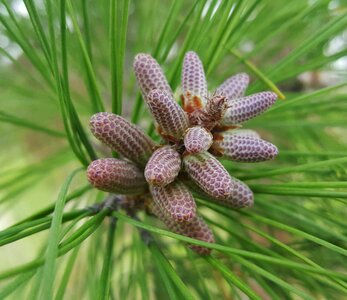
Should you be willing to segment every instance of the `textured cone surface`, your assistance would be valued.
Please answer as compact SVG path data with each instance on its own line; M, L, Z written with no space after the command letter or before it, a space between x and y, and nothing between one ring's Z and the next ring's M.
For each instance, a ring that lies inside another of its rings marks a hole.
M187 223L178 223L169 218L167 218L160 208L152 200L148 205L148 210L156 216L166 225L168 229L175 233L179 234L206 242L210 243L214 243L215 241L214 237L212 232L208 226L200 216L196 216L191 222ZM201 255L208 255L211 253L211 249L196 245L188 244L189 248L190 248L197 253Z
M107 145L112 149L140 166L144 166L153 152L154 142L138 128L122 117L111 113L97 113L91 117L90 123L91 131L99 140Z
M186 111L191 112L196 108L200 108L204 106L206 102L207 92L207 84L204 69L201 61L198 56L195 52L189 51L191 52L186 53L183 64L182 75L181 81L183 93L184 101L184 107Z
M254 196L251 190L246 184L241 181L237 179L232 177L233 183L233 190L231 194L227 198L223 199L217 199L212 197L206 193L198 186L194 182L189 179L182 180L186 185L197 197L201 197L203 199L207 199L217 203L221 203L229 207L236 209L247 207L252 207L254 203Z
M162 131L163 137L167 137L179 140L182 138L185 131L189 127L188 119L186 114L180 106L174 100L172 96L165 92L158 90L153 90L149 93L147 102L150 110L155 119L159 125Z
M193 155L185 155L183 159L185 168L187 172L194 182L203 190L208 194L214 198L219 199L226 199L231 195L233 186L233 181L231 177L224 167L217 159L207 152L197 154Z
M229 107L224 115L223 120L223 125L239 124L244 122L259 115L269 108L275 101L277 97L276 93L270 92L261 92L252 95L240 98L234 100L229 103L230 107Z
M87 176L90 183L96 188L107 192L121 194L139 194L147 191L147 183L143 175L143 172L138 169L135 165L129 162L113 158L106 158L104 159L99 159L92 162L89 166L87 170Z
M172 91L160 66L154 58L147 54L141 54L136 55L134 62L134 69L138 84L142 92L142 94L146 99L149 92L154 89L158 89L164 91L170 95L173 95Z
M240 136L249 137L260 138L260 136L256 131L249 129L231 129L233 130L225 131L226 134L236 135Z
M213 137L210 132L209 132L204 128L200 126L196 126L189 128L186 133L184 139L184 143L186 151L192 154L201 153L199 152L207 151L210 147L211 146L213 141Z
M156 150L151 157L146 166L145 171L145 177L148 183L152 185L159 186L164 186L174 181L178 174L181 168L181 159L179 153L170 146L165 146Z
M160 187L150 186L150 190L154 201L165 215L169 219L171 219L176 222L191 222L196 216L196 205L192 195L187 187L181 182L176 181L164 187Z
M254 203L254 196L252 191L246 184L239 180L235 178L232 178L233 182L233 190L231 194L228 198L224 199L219 199L221 200L216 199L216 201L220 202L227 206L229 206L235 208L252 207Z
M259 162L273 159L277 156L278 152L278 148L271 143L259 138L234 134L223 133L219 134L214 134L214 142L212 146L213 152L215 154L234 161L243 162Z
M249 77L247 74L243 73L239 73L231 77L226 80L218 87L217 92L218 94L222 94L226 96L228 100L230 100L244 96L245 91L249 83Z

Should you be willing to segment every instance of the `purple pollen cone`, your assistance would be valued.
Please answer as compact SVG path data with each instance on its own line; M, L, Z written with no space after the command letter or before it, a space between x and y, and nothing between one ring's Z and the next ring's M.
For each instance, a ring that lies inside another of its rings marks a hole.
M107 145L113 150L140 166L145 166L153 151L155 144L144 132L122 117L111 113L101 112L103 113L98 113L92 116L90 120L90 128L95 137L102 142Z
M207 152L203 152L193 155L185 155L183 159L185 169L193 181L203 190L212 197L218 199L226 199L231 195L233 186L233 182L231 177L227 171L221 163L213 156Z
M192 220L188 223L181 223L175 222L171 219L166 217L162 211L154 201L151 201L148 205L149 210L163 222L169 229L175 233L179 234L206 242L210 243L214 243L215 241L213 234L211 230L201 217L197 216ZM211 253L211 249L204 247L196 245L188 244L189 248L190 248L197 253L201 255L208 255Z
M201 61L196 53L192 51L186 53L183 64L182 73L181 84L182 82L183 101L184 107L186 111L193 110L197 108L202 108L206 104L207 90L207 84L204 69Z
M214 198L205 192L190 179L184 179L183 181L189 188L193 193L195 195L204 199L208 199L214 202L219 203L231 208L235 209L239 209L247 207L252 207L254 203L254 196L251 190L246 184L241 181L237 179L232 177L233 185L232 193L226 198L221 199L219 198Z
M155 119L160 127L161 133L163 137L169 140L179 140L183 138L183 135L187 128L189 127L188 118L186 114L180 106L174 100L171 95L163 91L159 90L152 90L148 95L147 103L152 114Z
M235 99L229 103L229 107L224 115L223 120L223 124L226 125L239 124L244 122L261 114L269 108L274 103L277 98L276 94L272 92L261 92L252 95L236 99Z
M163 212L167 218L174 220L176 222L191 222L195 218L196 214L196 205L192 195L188 188L180 181L176 181L164 187L160 187L150 186L151 193L154 201Z
M149 160L146 166L145 171L145 177L147 181L150 185L159 186L164 186L174 181L178 174L181 168L181 161L180 154L170 146L163 146L155 151Z
M188 153L193 154L199 153L208 150L212 144L213 137L211 133L204 128L200 126L195 126L188 129L184 137L184 144L185 148Z
M134 70L137 81L140 88L145 99L146 100L148 94L151 90L156 89L162 90L171 96L173 95L172 91L160 66L156 60L148 54L141 53L135 56L134 63Z
M212 153L217 156L221 156L224 158L239 162L260 162L273 159L277 156L278 150L276 146L262 139L255 137L236 134L224 132L225 133L215 134L214 137L214 142L212 146Z
M244 73L240 73L230 77L226 80L219 86L217 90L217 94L222 94L227 97L229 101L233 99L243 97L245 93L245 91L249 83L249 76Z
M113 158L106 158L93 161L88 167L87 172L87 177L90 183L95 187L100 190L112 193L127 194L140 194L146 192L148 189L148 187L142 172L139 168L132 163L117 159Z

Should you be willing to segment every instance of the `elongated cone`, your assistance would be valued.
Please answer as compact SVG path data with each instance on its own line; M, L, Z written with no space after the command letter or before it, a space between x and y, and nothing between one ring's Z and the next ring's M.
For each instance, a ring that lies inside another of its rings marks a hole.
M212 142L213 137L211 133L209 132L204 128L200 126L196 126L189 128L186 133L184 139L185 150L191 154L194 154L208 150L212 144L213 140Z
M227 159L239 162L259 162L273 159L278 155L278 150L276 146L262 139L256 137L246 136L226 132L214 134L214 141L212 147L212 153L217 156L221 156Z
M141 53L135 56L134 63L134 69L136 78L139 86L142 92L143 97L146 99L150 91L154 89L158 89L163 91L172 96L173 93L160 66L156 60L148 54Z
M178 140L182 139L185 131L189 127L188 119L186 114L183 110L173 98L172 96L165 92L160 90L152 90L148 95L147 103L152 114L160 127L162 136L167 139L172 140Z
M252 95L236 99L235 99L229 103L229 107L224 115L222 123L225 125L239 124L244 122L259 115L269 108L275 101L277 97L276 93L270 92L261 92Z
M143 172L136 166L130 162L124 161L119 159L111 158L106 158L104 159L99 159L92 162L89 166L87 170L87 176L90 183L96 188L107 192L121 194L139 194L143 193L147 191L147 183L143 175Z
M187 187L180 181L176 181L164 187L160 187L150 186L150 190L154 201L159 207L166 217L176 222L191 222L196 216L196 205L192 195Z
M191 222L187 223L178 223L167 217L153 200L147 203L148 210L156 216L167 226L169 230L173 231L175 233L179 234L206 242L210 243L214 243L215 241L214 237L212 232L208 226L200 216L196 216ZM191 244L187 246L197 253L201 255L208 255L211 253L211 249L204 247Z
M252 207L254 203L254 196L251 190L246 184L241 181L237 179L232 177L233 183L233 190L231 194L227 198L223 199L217 199L212 197L206 193L198 186L194 182L188 178L184 179L183 181L196 197L200 197L203 199L207 199L217 203L221 203L229 207L236 209L247 207Z
M197 108L202 108L206 104L207 98L207 84L204 69L201 61L196 53L192 51L186 53L183 64L181 83L182 84L183 100L184 107L185 111L191 113Z
M226 96L229 101L233 99L243 97L246 89L249 83L249 76L245 73L240 73L231 77L226 80L219 86L217 90L217 94L222 94Z
M193 181L203 190L208 194L214 198L219 199L226 199L232 194L234 185L231 177L227 171L221 163L213 156L207 152L203 152L193 155L185 155L183 159L185 169Z
M155 151L148 162L145 169L145 177L148 183L155 186L164 186L174 181L178 174L181 168L181 161L180 154L170 146L163 146Z
M90 120L90 127L92 132L99 140L107 145L112 149L140 166L144 166L153 152L154 142L138 128L122 117L111 113L101 112L103 113L98 113L92 116Z

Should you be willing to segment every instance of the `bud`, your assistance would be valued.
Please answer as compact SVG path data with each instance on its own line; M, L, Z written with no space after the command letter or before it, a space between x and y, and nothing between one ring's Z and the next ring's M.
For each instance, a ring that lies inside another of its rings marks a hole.
M193 155L185 155L183 159L185 169L193 181L203 190L208 194L214 198L219 199L225 199L229 197L232 193L233 183L232 179L227 171L221 163L213 156L207 152L204 152Z
M107 192L119 194L139 194L143 193L147 191L147 183L143 175L143 173L140 169L130 162L125 161L113 158L107 158L103 159L99 159L92 162L89 166L87 170L87 176L90 183L96 188Z
M90 120L90 128L95 137L107 145L112 149L140 166L144 166L153 152L154 142L138 128L122 117L111 113L101 112L103 113L98 113L92 116Z
M245 73L240 73L231 77L226 80L219 86L217 90L217 94L222 94L227 97L229 101L236 98L240 98L240 97L244 96L245 91L249 83L249 76Z
M186 53L183 64L182 75L182 81L183 103L185 111L192 113L196 108L201 108L205 105L206 101L207 93L207 84L203 67L202 63L198 56L195 52L189 51L191 52Z
M145 177L148 183L152 185L159 186L164 186L174 181L178 174L181 168L181 159L179 153L170 146L163 146L155 151L148 162L145 169Z
M183 235L192 238L200 240L206 242L210 243L214 243L215 241L214 237L212 232L208 226L200 216L196 216L191 222L187 223L178 223L167 217L165 215L154 201L150 201L147 205L148 209L164 223L168 228L170 230L177 234ZM208 255L211 253L211 249L204 247L192 244L188 244L189 248L190 248L197 253L201 255Z
M172 91L160 66L154 58L147 54L140 53L135 57L134 64L134 69L136 78L139 86L142 92L143 97L147 98L149 92L154 89L158 89L163 91L172 96L173 95Z
M259 115L269 108L275 101L277 97L276 93L270 92L261 92L252 95L240 98L234 100L229 103L229 107L224 115L223 120L223 124L226 125L238 124L242 123Z
M252 207L254 203L254 196L251 190L246 184L239 180L231 176L233 182L233 186L232 193L227 198L223 199L217 199L212 197L206 193L198 186L194 182L187 178L183 180L186 185L193 193L196 197L204 199L210 200L217 203L221 203L226 206L231 208L238 209L246 207Z
M187 115L170 94L160 90L152 90L148 95L147 103L151 112L158 124L159 124L162 136L167 139L176 141L182 139L185 132L189 125Z
M164 187L150 186L150 190L154 201L167 218L171 219L175 222L191 222L195 218L196 214L196 205L192 195L187 187L181 182L176 181Z
M205 111L211 121L220 121L224 115L228 107L228 100L225 95L216 94L214 95L213 95L209 98L205 107Z
M194 154L208 150L212 144L213 135L204 128L200 126L196 126L188 129L185 135L184 140L185 150L191 154Z
M217 156L221 156L224 158L239 162L259 162L263 161L270 160L277 156L278 150L276 146L262 139L255 137L247 136L236 134L232 134L232 130L231 133L226 132L214 134L214 141L212 147L212 153Z

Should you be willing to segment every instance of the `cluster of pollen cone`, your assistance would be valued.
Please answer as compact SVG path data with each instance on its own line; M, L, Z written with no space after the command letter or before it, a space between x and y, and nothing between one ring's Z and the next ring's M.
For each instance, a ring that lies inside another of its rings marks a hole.
M273 159L279 152L274 145L260 138L258 134L252 130L240 129L242 123L262 113L276 101L276 94L272 92L262 92L248 96L244 96L250 78L243 73L230 77L217 88L213 93L209 93L202 63L196 53L188 52L185 56L182 70L181 95L182 107L175 100L172 91L157 61L148 54L137 54L134 63L134 71L144 99L157 124L158 132L162 138L162 144L157 144L140 129L119 115L104 112L93 115L90 121L91 130L95 137L121 155L123 159L105 158L93 161L88 168L87 173L90 183L98 189L112 193L124 195L124 207L143 208L161 220L173 232L210 243L214 242L213 233L198 213L193 194L235 208L249 207L253 205L253 194L247 185L230 175L216 157L219 157L239 162L258 162ZM195 245L188 246L199 254L210 254L210 249Z

